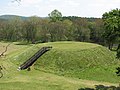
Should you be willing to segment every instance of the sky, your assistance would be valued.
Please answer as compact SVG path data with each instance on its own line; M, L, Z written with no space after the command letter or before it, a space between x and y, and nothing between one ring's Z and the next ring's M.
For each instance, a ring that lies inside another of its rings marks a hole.
M21 0L21 2L20 3L16 2L11 2L14 0L1 0L0 3L0 15L5 15L7 14L12 15L29 16L34 16L34 15L42 17L47 17L49 13L53 11L55 9L56 9L61 12L63 16L71 16L88 17L94 17L101 18L103 14L104 13L112 10L117 8L120 9L120 0Z

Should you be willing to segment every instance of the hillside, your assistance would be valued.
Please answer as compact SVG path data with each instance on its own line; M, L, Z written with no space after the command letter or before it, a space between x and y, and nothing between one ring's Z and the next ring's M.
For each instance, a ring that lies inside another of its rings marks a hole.
M8 19L13 19L15 17L19 17L23 20L25 20L29 17L22 16L12 15L2 15L1 14L0 19L10 20Z
M39 59L35 65L35 69L46 72L49 72L54 73L58 75L81 78L87 79L91 79L103 81L107 81L106 76L105 78L103 77L108 74L105 73L109 73L107 77L111 77L109 75L117 76L115 74L115 67L113 66L116 66L118 61L117 61L115 57L115 53L112 52L106 48L100 45L96 44L80 42L57 42L53 43L47 43L43 45L52 46L53 48L53 49L44 55ZM113 81L115 81L114 78Z
M118 65L116 58L114 53L110 51L106 48L100 45L90 43L76 42L52 42L40 44L32 45L33 44L27 45L19 45L21 44L16 42L11 44L5 57L0 58L0 65L3 65L5 68L3 70L4 77L0 79L0 90L19 90L17 89L24 90L40 90L38 89L47 90L77 90L81 88L88 87L95 87L95 85L113 85L117 86L117 84L112 84L114 83L118 83L120 79L120 78L115 75L115 69ZM39 50L42 46L50 46L54 47L50 51L46 53L41 57L38 60L31 68L33 69L29 72L26 70L20 71L16 71L20 64L21 64L34 54L35 52ZM0 50L2 51L4 47L2 47L7 45L7 43L0 42ZM112 83L107 83L107 82L111 82Z

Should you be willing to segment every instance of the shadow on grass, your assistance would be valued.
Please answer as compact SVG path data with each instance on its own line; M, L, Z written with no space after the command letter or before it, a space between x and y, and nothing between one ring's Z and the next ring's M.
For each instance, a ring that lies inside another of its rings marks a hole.
M19 42L19 43L14 44L16 45L31 45L31 43L23 42Z
M95 85L95 88L81 88L77 90L120 90L120 87L110 86L99 85Z
M23 42L25 41L14 44L16 45L26 45L37 44L44 43L46 42L36 41L35 43L29 42Z

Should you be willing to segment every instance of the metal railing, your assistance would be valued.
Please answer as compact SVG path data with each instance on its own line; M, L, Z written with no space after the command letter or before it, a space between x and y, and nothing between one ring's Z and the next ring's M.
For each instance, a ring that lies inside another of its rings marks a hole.
M22 64L20 66L18 69L19 70L23 70L28 68L33 65L34 62L41 56L52 48L53 47L43 47L30 58Z

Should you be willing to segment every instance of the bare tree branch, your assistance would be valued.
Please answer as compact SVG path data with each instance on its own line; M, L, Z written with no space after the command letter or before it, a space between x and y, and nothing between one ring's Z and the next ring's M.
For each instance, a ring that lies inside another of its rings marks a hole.
M13 0L12 3L17 2L19 5L21 1L22 0Z
M7 50L9 46L11 43L9 44L5 47L5 49L0 55L0 57L5 55L3 54L8 51Z

